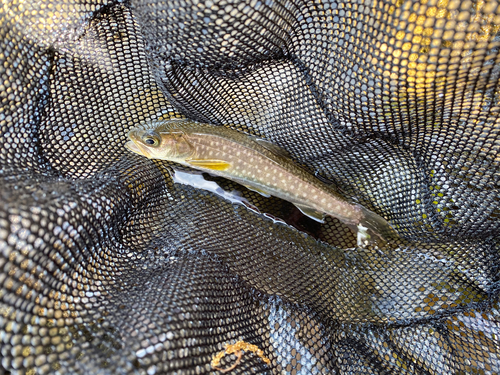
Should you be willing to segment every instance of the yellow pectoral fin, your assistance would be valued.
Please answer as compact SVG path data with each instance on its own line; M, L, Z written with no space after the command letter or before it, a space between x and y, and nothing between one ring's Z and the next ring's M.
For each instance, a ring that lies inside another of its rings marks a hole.
M186 162L187 163L195 168L206 168L206 169L222 171L228 169L231 165L231 164L227 162L222 160L212 159L187 159Z

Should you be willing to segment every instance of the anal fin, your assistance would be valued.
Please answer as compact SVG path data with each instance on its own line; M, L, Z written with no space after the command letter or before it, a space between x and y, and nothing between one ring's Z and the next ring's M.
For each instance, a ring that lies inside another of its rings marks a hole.
M253 186L248 185L244 185L246 188L250 190L258 193L263 196L267 198L271 197L271 195L267 192L261 189L257 188Z
M216 170L220 171L228 169L231 165L231 164L226 161L222 160L212 159L186 159L186 163L190 165L195 168L203 168L212 170Z
M294 204L303 214L316 221L322 223L324 223L324 214L308 206L298 204Z

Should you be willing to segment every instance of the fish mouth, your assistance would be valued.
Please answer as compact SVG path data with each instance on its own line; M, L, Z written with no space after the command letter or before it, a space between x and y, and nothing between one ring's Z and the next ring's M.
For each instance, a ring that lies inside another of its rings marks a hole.
M129 150L137 154L142 155L144 155L143 154L139 147L134 141L130 140L131 141L126 142L125 147Z

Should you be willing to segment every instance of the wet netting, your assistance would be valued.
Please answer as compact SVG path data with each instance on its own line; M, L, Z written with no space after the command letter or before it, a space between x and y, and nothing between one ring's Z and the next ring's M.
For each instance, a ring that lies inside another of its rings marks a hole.
M0 374L221 374L224 369L236 374L498 374L500 370L499 249L500 217L500 7L496 1L412 0L307 1L287 0L58 1L6 0L0 5ZM344 224L328 216L324 225L311 220L286 201L262 196L226 179L197 174L187 184L174 181L175 173L195 173L174 163L147 159L124 149L128 131L151 120L181 118L233 128L268 140L288 151L294 161L350 199L385 217L402 237L383 246L358 247L353 233Z

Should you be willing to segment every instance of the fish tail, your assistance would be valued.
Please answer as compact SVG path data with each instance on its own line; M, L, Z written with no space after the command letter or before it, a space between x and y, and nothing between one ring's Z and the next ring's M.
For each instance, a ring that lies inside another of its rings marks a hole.
M360 205L362 217L356 225L351 225L357 234L357 241L359 246L374 244L383 246L385 243L399 239L399 235L387 221L379 215L361 206Z

